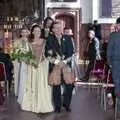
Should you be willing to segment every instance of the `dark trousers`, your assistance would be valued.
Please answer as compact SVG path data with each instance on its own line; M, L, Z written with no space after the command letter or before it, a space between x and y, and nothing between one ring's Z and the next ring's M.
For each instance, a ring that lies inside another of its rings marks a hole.
M115 94L119 96L120 98L120 61L113 61L112 64L112 69L111 67L112 73L113 82L115 85Z
M86 73L85 72L85 77L88 81L90 74L91 71L94 67L94 59L91 59L89 62Z
M73 83L72 85L70 84L71 85L64 84L64 90L63 94L63 98L62 100L61 89L61 85L53 86L53 100L55 109L60 109L62 105L63 106L66 108L69 108L71 102L73 87L74 87Z

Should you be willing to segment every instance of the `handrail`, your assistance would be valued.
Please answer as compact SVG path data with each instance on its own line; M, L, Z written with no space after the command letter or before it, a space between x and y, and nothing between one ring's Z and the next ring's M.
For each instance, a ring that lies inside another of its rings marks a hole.
M79 85L83 85L94 86L102 86L103 88L108 87L114 87L114 84L102 83L97 83L91 82L87 82L75 81L75 86Z

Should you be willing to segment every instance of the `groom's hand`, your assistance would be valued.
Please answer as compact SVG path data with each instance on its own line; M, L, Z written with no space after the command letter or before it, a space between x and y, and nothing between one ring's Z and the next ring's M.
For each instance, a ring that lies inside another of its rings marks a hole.
M56 59L55 58L54 64L57 65L60 63L60 60Z

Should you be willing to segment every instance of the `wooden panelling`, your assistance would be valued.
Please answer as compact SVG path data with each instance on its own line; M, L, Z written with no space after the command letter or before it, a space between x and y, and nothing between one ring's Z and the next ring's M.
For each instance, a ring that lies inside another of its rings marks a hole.
M103 41L107 41L109 39L109 35L111 31L111 24L103 24L101 25L102 29L101 31L102 35L102 39Z

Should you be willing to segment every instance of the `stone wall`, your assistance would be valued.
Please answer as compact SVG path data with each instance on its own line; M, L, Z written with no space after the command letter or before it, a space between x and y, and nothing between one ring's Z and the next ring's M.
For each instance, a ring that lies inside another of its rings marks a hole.
M116 18L119 17L120 17L120 0L112 0L112 17Z

